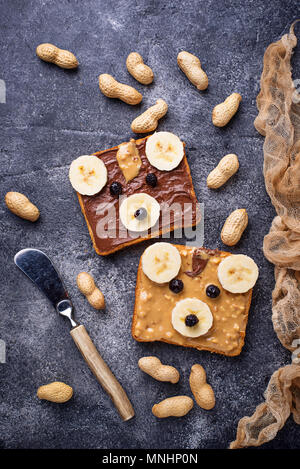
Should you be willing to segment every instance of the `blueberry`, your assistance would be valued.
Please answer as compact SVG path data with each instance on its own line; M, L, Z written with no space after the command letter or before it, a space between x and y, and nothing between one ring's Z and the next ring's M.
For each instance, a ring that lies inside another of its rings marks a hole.
M198 317L196 315L192 314L188 315L187 315L185 319L185 325L188 327L192 327L196 325L199 321Z
M147 216L147 211L144 207L140 207L142 208L137 209L135 213L134 212L134 217L138 219L138 220L142 220L146 218Z
M118 181L117 183L116 181L112 183L110 187L110 191L111 195L118 195L122 194L122 186Z
M146 183L152 187L155 187L157 184L157 178L155 174L153 173L148 173L146 177Z
M206 295L211 298L215 298L219 296L220 294L220 289L215 285L208 285L206 289Z
M169 287L172 292L177 293L181 292L183 289L184 285L182 281L183 280L178 279L174 278L176 279L172 279L169 284Z

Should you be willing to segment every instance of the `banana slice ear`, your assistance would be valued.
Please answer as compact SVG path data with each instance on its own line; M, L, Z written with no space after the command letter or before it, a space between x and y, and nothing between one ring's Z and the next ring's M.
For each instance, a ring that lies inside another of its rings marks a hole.
M179 137L172 133L163 131L161 132L157 132L150 136L146 143L146 156L151 165L160 170L170 171L177 167L181 161L184 155L184 149L183 144Z
M166 283L176 277L181 267L181 257L177 248L169 243L159 242L148 247L144 252L142 258L142 269L145 275L151 280L156 283Z
M221 284L224 289L232 293L244 293L253 288L257 280L259 273L258 267L251 257L245 255L239 254L237 255L231 255L225 258L218 266L218 277Z
M70 166L69 173L69 177L71 184L76 191L82 195L93 195L101 191L107 182L107 170L105 165L101 159L94 155L82 155L73 161Z

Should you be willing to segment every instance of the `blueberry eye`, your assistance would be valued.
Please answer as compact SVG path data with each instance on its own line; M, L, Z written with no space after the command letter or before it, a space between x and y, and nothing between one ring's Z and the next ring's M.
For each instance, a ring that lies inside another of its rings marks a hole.
M188 327L192 327L196 325L199 321L198 317L194 314L189 314L191 315L187 315L185 319L185 325Z
M110 191L111 195L118 195L122 194L122 186L118 181L117 183L116 181L112 183L110 187Z
M146 183L152 187L155 187L157 184L157 178L155 174L153 173L148 173L146 177Z
M138 220L142 220L146 218L147 216L147 211L144 207L140 207L142 208L137 209L135 213L134 212L134 217L138 219Z
M169 287L172 292L177 293L181 292L182 291L184 286L183 282L179 279L172 279L169 284Z
M206 295L211 298L217 298L220 294L220 289L215 285L208 285L206 289Z

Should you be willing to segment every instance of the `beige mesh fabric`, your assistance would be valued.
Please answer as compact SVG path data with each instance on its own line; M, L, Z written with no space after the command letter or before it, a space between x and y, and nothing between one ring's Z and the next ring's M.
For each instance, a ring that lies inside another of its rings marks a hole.
M300 177L299 173L300 167L300 104L293 104L292 100L295 90L292 80L290 61L294 46L298 43L292 27L291 33L283 36L279 41L270 45L265 52L263 73L261 79L261 89L257 99L257 105L259 112L254 124L259 133L265 136L264 148L264 172L266 189L278 214L289 229L299 234L299 242L298 247L300 247Z
M244 417L239 421L236 440L230 444L230 448L235 449L252 446L258 446L271 440L275 437L277 433L284 425L291 412L293 413L294 421L300 425L300 365L288 365L275 372L272 376L265 393L265 402L259 405L256 409L255 413L250 417Z
M273 221L269 234L265 236L263 248L266 258L275 265L275 286L272 296L272 317L274 329L282 345L291 351L295 350L297 346L295 339L300 339L300 99L298 104L292 80L290 59L297 42L293 24L289 33L268 47L264 56L264 65L261 80L261 89L257 99L257 105L259 112L254 124L257 130L265 137L264 148L264 173L266 188L277 213ZM264 396L266 400L258 406L252 416L242 418L238 424L236 440L230 444L231 449L260 445L273 439L292 413L296 423L300 424L300 364L292 364L279 369L273 373Z
M273 311L272 318L274 329L282 345L291 351L291 352L295 350L295 346L292 345L295 340L300 338L300 296L299 281L297 278L297 272L291 269L287 269L275 267L275 276L276 282L272 297L273 302L272 311Z
M265 236L263 247L264 253L268 260L279 267L291 268L300 271L300 234L291 230L285 225L280 216L274 218L269 234ZM300 169L299 171L299 179L300 177Z

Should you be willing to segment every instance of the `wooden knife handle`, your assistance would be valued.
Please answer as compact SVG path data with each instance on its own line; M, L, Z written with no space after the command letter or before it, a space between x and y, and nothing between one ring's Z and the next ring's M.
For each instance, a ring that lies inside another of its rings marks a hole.
M93 373L101 385L112 400L120 415L124 421L131 419L134 415L134 411L133 407L120 383L118 381L102 358L96 348L83 325L79 325L72 329L70 333L76 345Z

